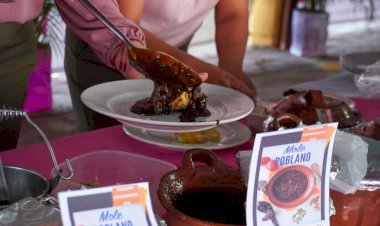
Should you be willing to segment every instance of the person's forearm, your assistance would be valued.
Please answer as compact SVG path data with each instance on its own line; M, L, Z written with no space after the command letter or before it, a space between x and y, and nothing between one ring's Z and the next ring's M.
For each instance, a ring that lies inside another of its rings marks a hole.
M125 57L121 57L121 52L124 51L125 55L127 50L122 48L123 45L119 39L100 21L77 0L55 0L56 4L61 16L68 28L90 46L95 53L105 64L122 72L126 72L127 69ZM109 1L97 0L90 1L109 18L130 40L139 42L143 47L145 44L145 38L141 29L131 21L125 19L120 12L116 0Z
M118 6L119 4L119 9L122 15L126 18L132 21L138 25L140 25L140 22L144 7L145 3L145 1L143 0L137 0L139 1L133 0L117 0Z
M242 68L243 59L245 54L246 45L248 33L243 28L239 27L232 32L228 28L224 29L219 29L218 34L216 39L216 43L219 60L218 65L222 68L228 71L235 70L241 70ZM234 23L227 23L222 26L228 27L235 26L237 25L231 25Z
M219 66L224 69L230 72L241 70L247 42L248 34L248 10L243 6L229 6L234 9L227 9L226 3L223 5L218 5L216 9L215 15L216 31L216 44L219 60ZM238 0L237 2L232 4L239 4L238 2L243 2Z

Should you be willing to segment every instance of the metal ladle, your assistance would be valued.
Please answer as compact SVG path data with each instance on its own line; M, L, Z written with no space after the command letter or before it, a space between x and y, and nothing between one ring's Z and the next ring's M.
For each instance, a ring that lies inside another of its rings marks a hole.
M8 108L4 106L3 107L0 111L0 122L5 119L5 120L24 117L40 134L48 148L49 152L55 168L57 175L51 182L52 183L49 187L53 188L59 183L60 179L68 180L72 178L74 174L73 169L68 159L65 160L67 168L68 168L69 175L68 176L64 176L58 164L52 147L49 141L43 131L33 122L25 111L14 109Z
M126 36L94 5L89 0L80 0L80 3L85 7L107 27L126 45L129 55L129 63L137 70L142 73L148 78L154 81L178 81L185 85L187 89L192 90L200 85L202 82L197 73L187 65L175 58L165 53L155 50L134 47Z

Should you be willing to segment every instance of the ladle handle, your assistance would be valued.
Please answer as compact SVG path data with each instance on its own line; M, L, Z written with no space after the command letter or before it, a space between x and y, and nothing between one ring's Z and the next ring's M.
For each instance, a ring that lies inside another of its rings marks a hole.
M134 47L126 36L121 32L119 28L118 28L94 5L89 1L87 0L80 0L80 3L85 7L96 17L106 26L126 45L129 50L133 50L135 48Z
M65 160L69 175L67 176L63 176L62 173L62 169L60 169L56 159L55 156L54 151L49 141L41 129L33 122L25 111L16 109L8 108L4 105L0 111L0 121L5 120L24 117L28 122L31 125L38 131L43 139L49 150L51 158L53 162L56 171L59 176L60 179L64 179L67 180L72 178L73 176L73 169L68 159Z
M45 142L45 143L47 146L49 151L56 171L59 176L60 179L63 179L68 180L72 178L74 173L73 174L73 169L68 159L65 160L66 166L67 166L69 175L68 176L64 176L62 173L62 169L60 169L58 164L52 147L49 141L41 129L31 120L26 112L24 114L25 119L38 131Z

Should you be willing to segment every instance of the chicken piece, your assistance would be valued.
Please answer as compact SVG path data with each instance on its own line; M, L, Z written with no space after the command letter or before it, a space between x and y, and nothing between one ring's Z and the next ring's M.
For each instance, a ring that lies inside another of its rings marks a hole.
M299 94L292 94L283 98L279 101L274 103L271 103L266 106L266 112L273 116L277 116L282 114L285 113L289 113L289 111L304 108L306 107L306 102L303 96Z
M309 91L304 94L304 95L307 105L313 108L321 108L326 106L324 98L322 91L318 90L309 90Z

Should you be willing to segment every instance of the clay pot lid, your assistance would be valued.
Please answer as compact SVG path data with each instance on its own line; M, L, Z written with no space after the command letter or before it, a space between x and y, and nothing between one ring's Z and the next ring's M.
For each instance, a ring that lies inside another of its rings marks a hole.
M275 205L282 208L292 208L301 204L305 202L309 197L312 194L315 183L315 178L311 169L305 166L301 165L293 165L282 169L275 174L270 180L267 186L267 194L270 201ZM286 183L280 180L288 180L290 179L297 179L293 181L294 185L298 185L301 191L293 190L295 186L287 187L283 184ZM288 194L279 194L282 190L279 186L283 186L283 190L288 192ZM303 183L302 178L306 179Z

